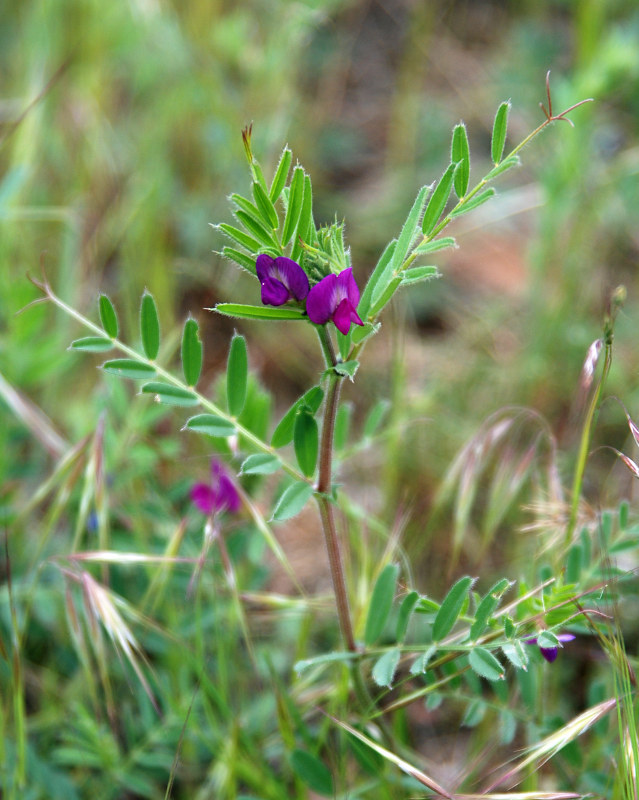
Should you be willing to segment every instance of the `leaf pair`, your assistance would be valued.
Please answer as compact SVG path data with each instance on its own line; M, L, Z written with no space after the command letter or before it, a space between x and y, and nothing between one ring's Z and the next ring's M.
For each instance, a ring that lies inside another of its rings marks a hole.
M127 358L110 360L103 364L104 370L118 376L135 380L146 380L156 374L156 367L151 363L156 360L160 346L160 326L156 303L152 295L146 290L142 298L140 309L140 333L145 359ZM107 295L101 294L99 298L99 310L100 318L106 336L86 337L72 342L71 349L92 352L104 352L116 346L119 329L116 311ZM182 364L186 385L194 388L199 379L202 366L202 346L199 336L198 323L190 317L185 323L181 346ZM158 394L158 399L169 404L186 405L196 404L194 395L178 386L159 382L143 387L142 392Z

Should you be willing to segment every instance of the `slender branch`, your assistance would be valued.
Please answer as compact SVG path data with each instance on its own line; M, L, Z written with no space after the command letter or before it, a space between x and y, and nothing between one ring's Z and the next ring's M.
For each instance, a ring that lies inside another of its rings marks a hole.
M454 206L429 233L424 235L404 261L395 271L394 277L405 271L418 258L419 254L416 250L417 245L432 241L448 226L458 213L494 179L489 177L491 170L488 175L483 178L457 202ZM557 114L553 113L550 89L550 71L546 76L546 92L548 100L548 110L541 104L545 117L544 121L541 123L496 164L493 169L518 156L519 152L552 123L558 121L565 121L573 125L566 115L584 104L593 102L593 98L584 99L574 104ZM367 340L365 337L360 343L354 346L349 354L348 359L357 359L360 352L365 345ZM366 321L375 324L380 312L374 317L368 317Z
M342 379L334 372L329 379L329 386L326 397L319 456L319 475L316 497L320 513L327 550L341 632L347 649L353 652L357 650L352 627L350 608L338 535L335 522L334 505L330 497L332 486L332 463L334 428Z
M281 464L282 469L298 481L310 481L301 472L283 459L276 449L262 440L251 431L240 424L236 418L230 415L193 388L188 386L154 361L150 361L145 357L117 339L111 339L113 347L138 362L151 364L158 375L168 383L191 392L197 398L200 405L209 412L233 423L238 433L259 451L277 457ZM104 330L61 300L53 291L46 280L40 282L30 277L31 282L45 295L44 300L48 299L70 316L80 322L83 326L97 335L104 338L111 338Z
M601 377L593 393L583 426L575 471L573 480L570 518L566 529L565 542L566 548L571 544L577 523L583 478L589 451L596 413L599 407L602 393L612 362L612 337L607 337L605 344L605 359Z

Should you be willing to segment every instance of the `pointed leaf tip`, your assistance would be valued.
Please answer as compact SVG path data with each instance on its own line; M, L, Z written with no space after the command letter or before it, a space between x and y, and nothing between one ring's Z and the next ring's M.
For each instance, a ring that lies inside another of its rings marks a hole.
M299 481L287 487L278 500L273 511L272 519L275 521L285 521L299 514L313 494L314 490L312 486L305 482Z
M431 196L426 209L422 223L422 230L424 235L427 236L434 230L447 204L453 185L453 178L457 164L451 163L442 176Z
M494 165L499 164L502 158L504 149L507 131L508 117L510 106L510 101L503 101L500 105L496 113L494 121L491 145L491 154Z
M488 650L482 647L476 647L469 652L469 663L474 672L490 681L497 681L502 680L505 676L504 668L496 657Z
M376 662L372 670L372 675L373 679L378 686L390 688L392 684L397 667L400 659L401 653L400 648L394 648L382 655Z
M451 162L456 165L454 176L454 186L456 194L460 199L465 196L468 188L470 173L470 155L468 139L465 125L461 123L454 127L451 148Z

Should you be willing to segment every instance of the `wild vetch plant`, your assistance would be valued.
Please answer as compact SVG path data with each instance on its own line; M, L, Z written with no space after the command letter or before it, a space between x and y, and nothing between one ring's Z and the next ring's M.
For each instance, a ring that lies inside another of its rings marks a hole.
M582 103L554 114L549 87L545 122L507 153L508 102L501 103L494 118L490 170L473 186L468 138L464 123L454 126L449 163L438 181L420 188L397 237L390 242L367 278L354 270L341 221L317 228L314 220L311 178L285 147L272 178L268 181L254 153L250 127L242 135L252 183L248 195L231 194L235 224L220 223L216 230L229 240L220 253L259 281L261 304L244 304L231 297L211 311L260 325L283 324L292 343L299 327L310 327L316 336L319 382L305 390L266 438L250 393L249 345L237 332L230 341L224 396L210 397L198 387L204 358L199 326L192 317L185 322L181 343L182 377L163 365L160 355L160 325L154 297L145 292L140 306L141 351L120 340L117 312L106 294L99 297L99 325L67 306L46 281L36 283L47 298L91 332L71 344L74 351L119 353L102 364L104 372L140 383L140 392L162 404L196 410L184 420L183 431L204 438L211 452L210 473L192 487L191 502L204 516L204 544L186 596L196 596L202 573L218 553L247 651L261 676L252 643L251 596L240 584L237 559L225 545L225 530L242 514L288 572L299 596L288 599L262 592L261 603L306 610L313 622L313 601L301 587L276 537L278 523L296 518L311 501L316 504L326 547L341 641L318 653L312 631L299 639L291 687L272 677L278 703L280 747L272 743L277 781L261 780L261 797L304 796L309 789L322 796L402 797L406 796L548 798L582 797L582 790L566 772L563 786L545 786L534 770L591 728L616 706L627 780L610 785L615 797L626 797L636 763L636 743L632 746L634 678L618 635L609 633L611 593L602 577L609 566L593 542L604 524L608 544L631 537L627 507L606 522L583 513L582 484L593 428L611 358L614 319L622 300L618 292L612 299L603 337L594 344L584 371L585 418L569 503L565 501L554 441L532 413L506 410L488 422L461 455L451 474L464 493L466 519L472 505L474 475L518 424L534 426L533 445L504 481L506 502L523 480L546 442L544 499L558 514L546 536L550 558L538 585L505 577L489 585L467 574L458 578L440 600L412 585L410 566L398 564L398 543L384 534L372 557L364 558L361 546L348 553L365 512L350 499L348 473L336 471L336 430L344 421L340 393L345 381L356 382L363 348L379 338L384 310L398 292L439 276L430 256L456 244L446 231L451 222L493 198L495 179L518 164L523 146ZM410 748L404 714L426 701L431 709L444 697L464 703L463 722L471 728L490 718L486 747L518 741L530 746L525 756L490 775L473 766L457 783L475 784L470 794L464 786L444 785ZM522 721L536 718L537 681L551 679L550 664L590 634L596 634L615 667L617 691L551 732ZM64 571L70 581L79 582L91 603L94 631L104 629L147 686L142 652L109 589L106 568L99 582L79 567L84 562L125 563L128 555L101 549L92 553L72 553ZM245 773L233 790L258 790ZM167 790L180 775L178 749ZM599 353L606 353L603 374L595 380ZM275 475L280 476L274 498L267 495Z

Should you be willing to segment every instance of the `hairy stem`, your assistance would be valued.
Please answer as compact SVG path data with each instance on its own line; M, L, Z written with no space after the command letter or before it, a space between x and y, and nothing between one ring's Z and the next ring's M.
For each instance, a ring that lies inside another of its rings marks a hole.
M330 376L325 406L319 456L319 476L316 495L326 544L340 627L346 648L353 652L357 650L353 632L349 602L339 541L335 520L334 505L330 497L332 486L332 462L334 429L342 378L334 373Z

